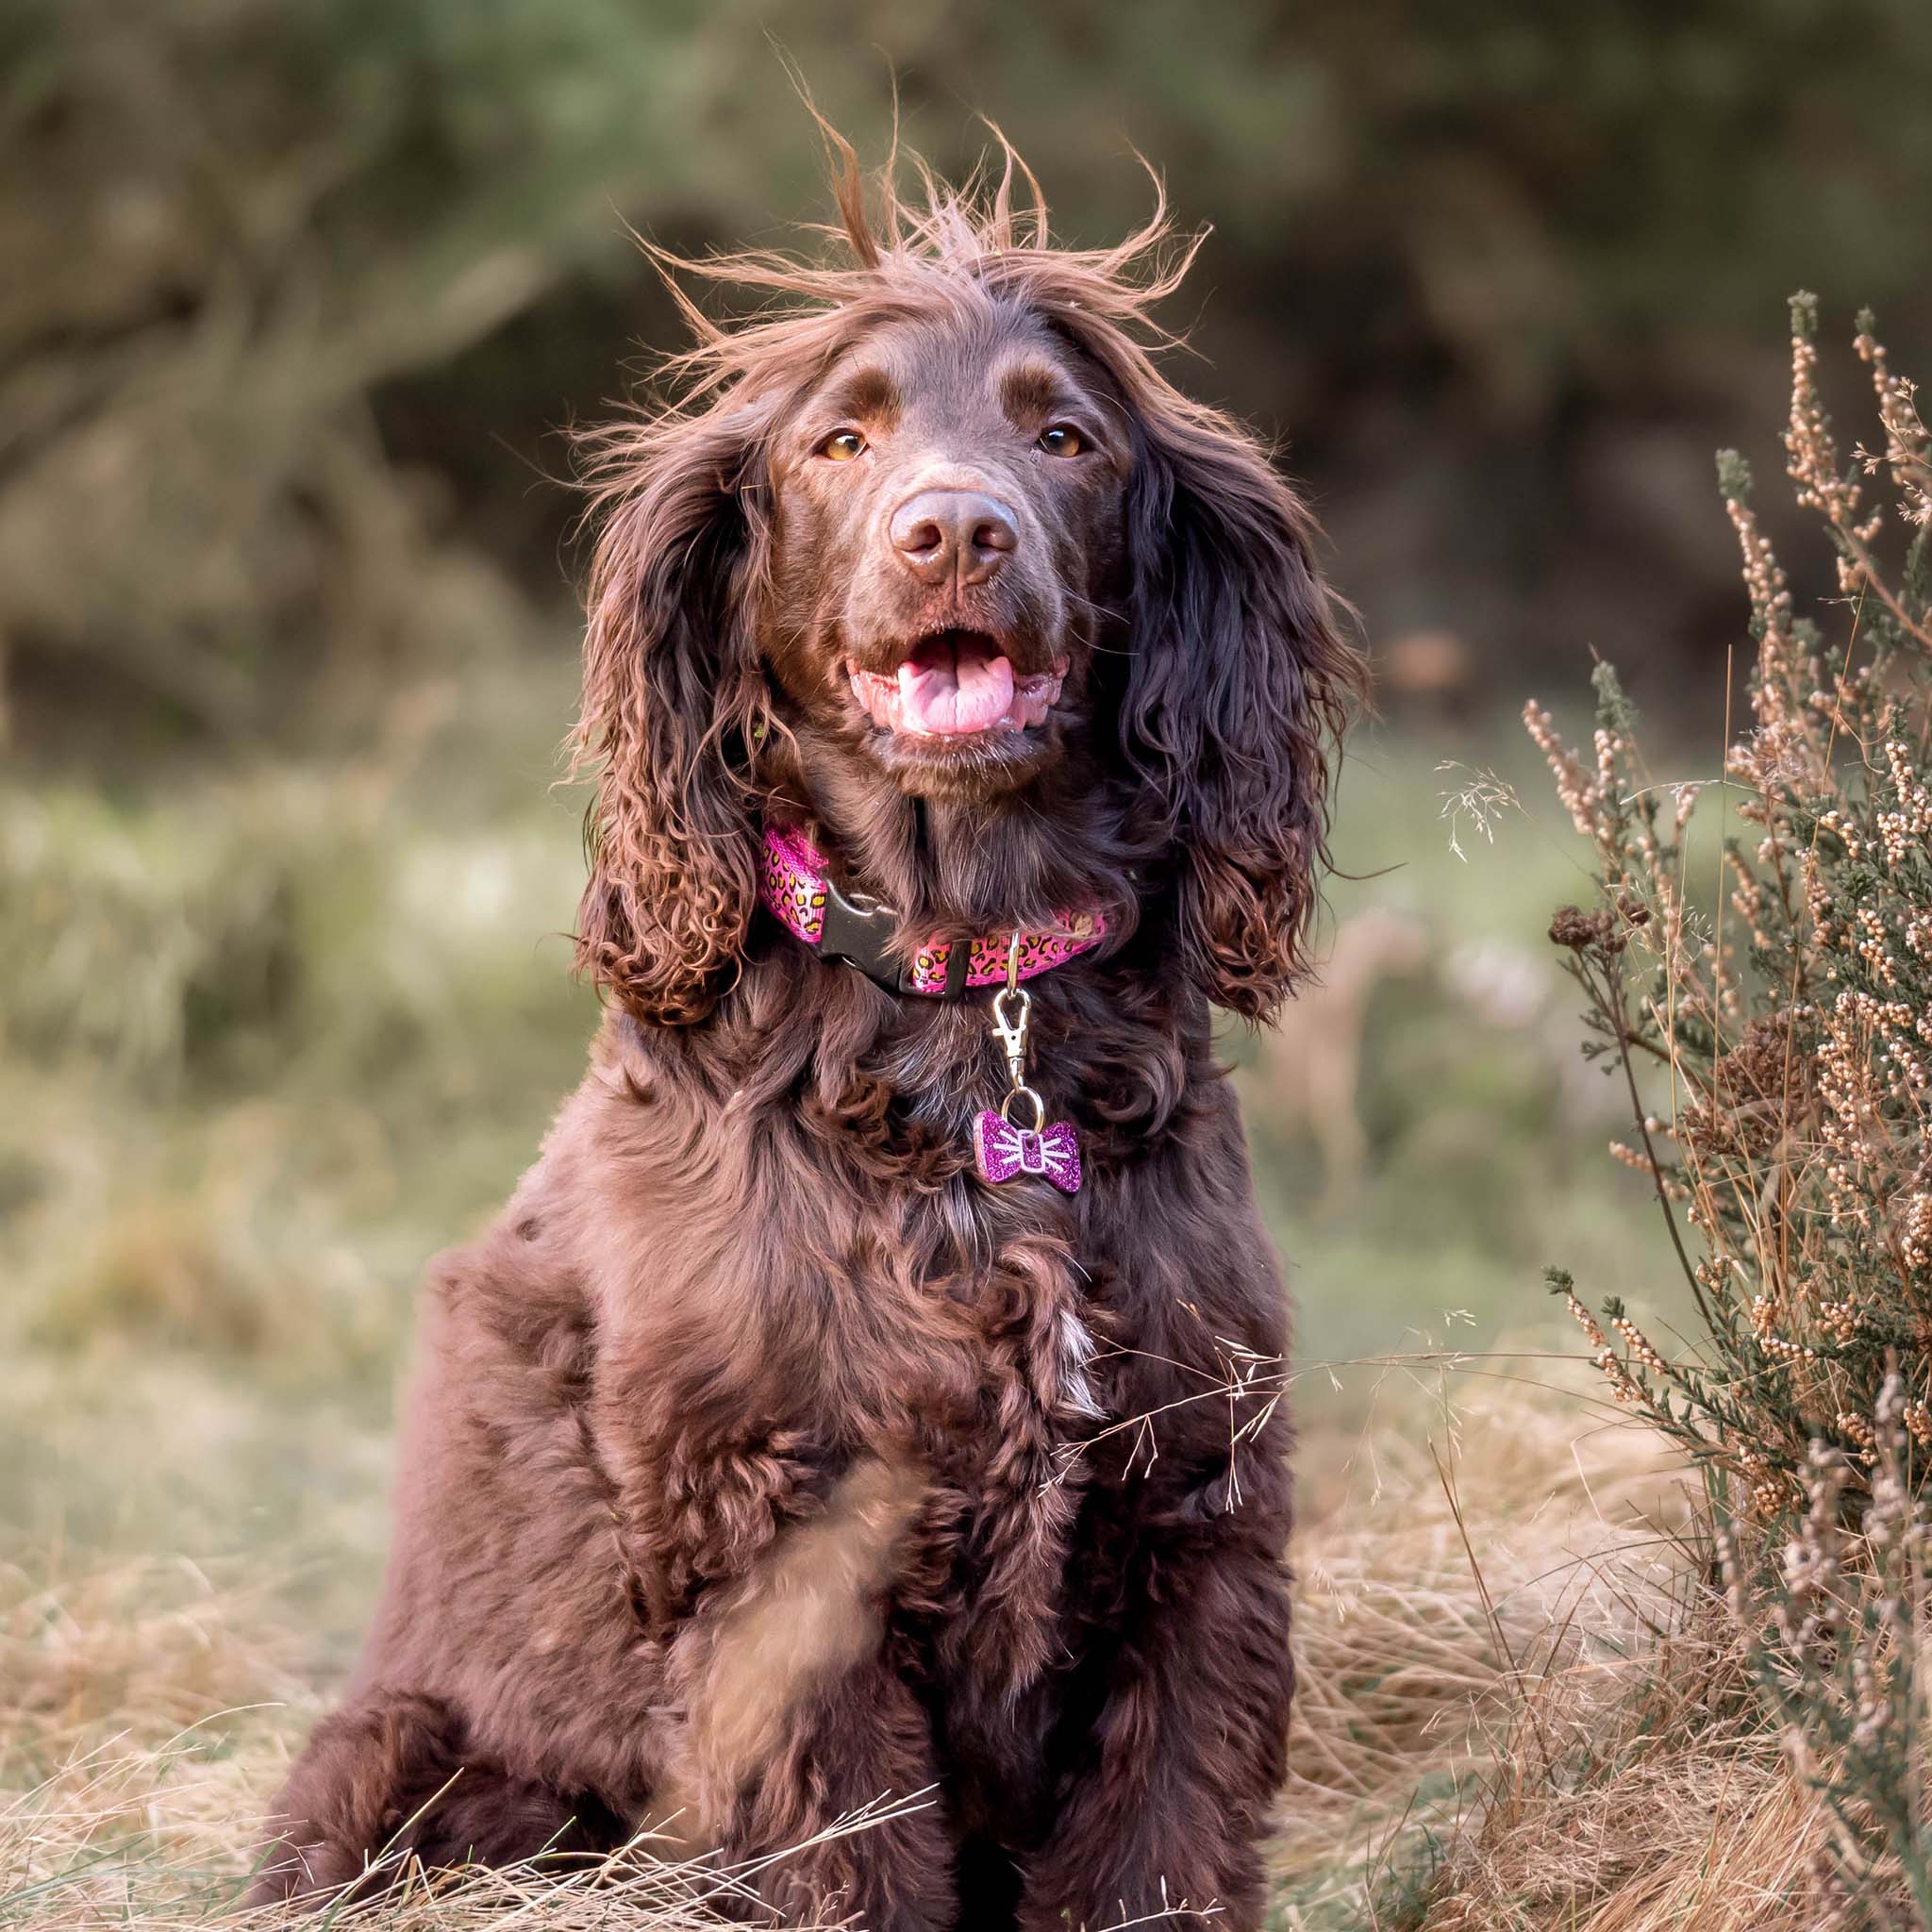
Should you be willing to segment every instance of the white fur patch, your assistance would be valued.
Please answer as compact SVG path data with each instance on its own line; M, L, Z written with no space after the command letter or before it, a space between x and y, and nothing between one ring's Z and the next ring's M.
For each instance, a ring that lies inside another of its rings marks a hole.
M1060 1360L1061 1407L1072 1413L1094 1419L1101 1419L1105 1413L1096 1399L1087 1371L1097 1347L1093 1338L1078 1314L1071 1308L1060 1311L1058 1325Z

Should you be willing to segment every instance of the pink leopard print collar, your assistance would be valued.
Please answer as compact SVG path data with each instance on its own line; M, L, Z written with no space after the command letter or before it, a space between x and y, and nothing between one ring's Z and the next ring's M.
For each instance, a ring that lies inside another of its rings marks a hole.
M969 990L1008 984L1008 959L1016 935L1010 932L992 933L963 942L929 941L908 961L887 949L895 915L878 901L847 895L831 882L824 858L797 827L768 826L764 832L761 896L766 908L796 938L826 957L847 959L890 991L957 999ZM1019 933L1014 978L1024 981L1091 950L1106 933L1106 920L1098 913L1069 915L1060 930Z

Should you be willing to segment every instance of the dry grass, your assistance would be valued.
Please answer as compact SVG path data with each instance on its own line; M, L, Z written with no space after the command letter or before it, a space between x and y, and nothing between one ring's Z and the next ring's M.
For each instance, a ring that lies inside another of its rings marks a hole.
M1707 1525L1690 1486L1669 1466L1653 1433L1610 1411L1594 1426L1579 1405L1510 1397L1465 1408L1424 1453L1399 1451L1378 1506L1339 1507L1304 1541L1300 1618L1302 1688L1281 1857L1284 1927L1353 1926L1397 1932L1812 1932L1828 1909L1830 1818L1751 1691L1746 1640L1712 1581ZM1892 1924L1874 1888L1870 1924Z
M1421 1894L1442 1843L1469 1821L1507 1759L1522 1715L1562 1674L1612 1672L1649 1646L1649 1628L1668 1614L1683 1568L1674 1536L1686 1511L1654 1438L1592 1405L1500 1380L1451 1409L1441 1387L1404 1399L1406 1408L1435 1407L1440 1424L1424 1443L1373 1425L1357 1441L1341 1494L1323 1499L1298 1547L1298 1710L1278 1859L1288 1926L1420 1924Z
M1493 1738L1483 1807L1435 1873L1418 1925L1434 1932L1498 1932L1498 1928L1565 1927L1580 1932L1653 1932L1690 1926L1701 1932L1792 1932L1817 1923L1813 1863L1824 1828L1814 1801L1794 1777L1776 1739L1756 1715L1743 1676L1738 1634L1713 1601L1683 1598L1674 1627L1619 1658L1574 1657L1538 1677Z
M32 1586L17 1572L0 1573L0 1681L7 1689L0 1726L0 1925L21 1932L79 1932L92 1927L316 1926L334 1918L239 1906L259 1853L258 1822L321 1699L289 1669L289 1641L275 1627L266 1595L225 1590L189 1566L144 1564L98 1572L52 1588ZM725 1924L716 1905L742 1886L751 1869L656 1858L642 1843L593 1869L560 1875L533 1866L428 1884L412 1873L380 1907L356 1912L355 1924L387 1932L457 1932L525 1922L560 1932L625 1926L670 1932ZM929 1799L915 1792L842 1821L837 1830L858 1831Z
M1683 1499L1650 1434L1572 1400L1495 1384L1481 1400L1441 1407L1432 1441L1391 1440L1387 1429L1306 1450L1304 1467L1342 1472L1311 1504L1299 1550L1301 1699L1277 1859L1281 1926L1586 1927L1799 1925L1760 1901L1805 1855L1808 1814L1773 1747L1708 1723L1712 1689L1728 1667L1716 1626L1686 1582ZM0 1926L16 1929L277 1924L277 1914L239 1912L257 1821L321 1700L286 1633L287 1589L236 1590L190 1567L154 1562L79 1572L51 1585L0 1572ZM357 1920L393 1932L517 1923L676 1928L704 1924L731 1877L708 1865L655 1859L644 1846L596 1873L481 1874L459 1890L418 1888Z

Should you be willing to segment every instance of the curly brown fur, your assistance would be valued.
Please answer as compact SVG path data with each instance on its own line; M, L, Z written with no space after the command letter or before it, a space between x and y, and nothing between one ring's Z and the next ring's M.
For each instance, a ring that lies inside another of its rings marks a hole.
M1244 432L1168 384L1148 314L1187 266L1161 216L1115 250L1062 251L998 181L864 214L847 153L841 265L760 254L678 265L784 304L727 331L698 314L680 400L599 439L603 522L592 579L580 754L600 760L578 956L613 1002L587 1075L496 1227L434 1271L406 1436L390 1580L343 1716L321 1728L282 1799L288 1859L267 1890L339 1883L453 1777L471 1856L509 1860L569 1829L591 1844L678 1810L686 1836L735 1862L804 1843L850 1808L932 1789L935 1803L769 1865L756 1888L774 1912L844 1910L871 1928L1060 1927L1217 1905L1231 1928L1260 1923L1259 1840L1282 1772L1291 1674L1287 1638L1288 1419L1267 1394L1229 1391L1231 1351L1283 1352L1287 1307L1255 1213L1236 1105L1210 1041L1210 1003L1265 1018L1302 969L1323 852L1329 752L1360 677L1311 560L1307 515ZM1036 1086L1083 1134L1084 1189L979 1185L966 1155L970 1119L1002 1085L983 1004L902 997L800 946L756 908L765 819L797 820L897 914L900 944L1105 909L1107 943L1033 983ZM1045 716L951 739L881 723L868 697L923 652L1004 655L1013 676L1055 679ZM941 560L900 532L906 505L924 489L993 506Z

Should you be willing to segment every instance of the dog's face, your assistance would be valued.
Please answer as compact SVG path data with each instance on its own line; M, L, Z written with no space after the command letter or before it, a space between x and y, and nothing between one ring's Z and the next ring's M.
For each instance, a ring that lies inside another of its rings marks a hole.
M850 348L786 417L768 456L774 501L770 606L760 628L774 676L808 719L913 796L991 798L1038 777L1062 752L1067 708L1077 704L1100 633L1122 600L1122 523L1131 455L1124 414L1101 374L1033 316L980 309L880 325Z

